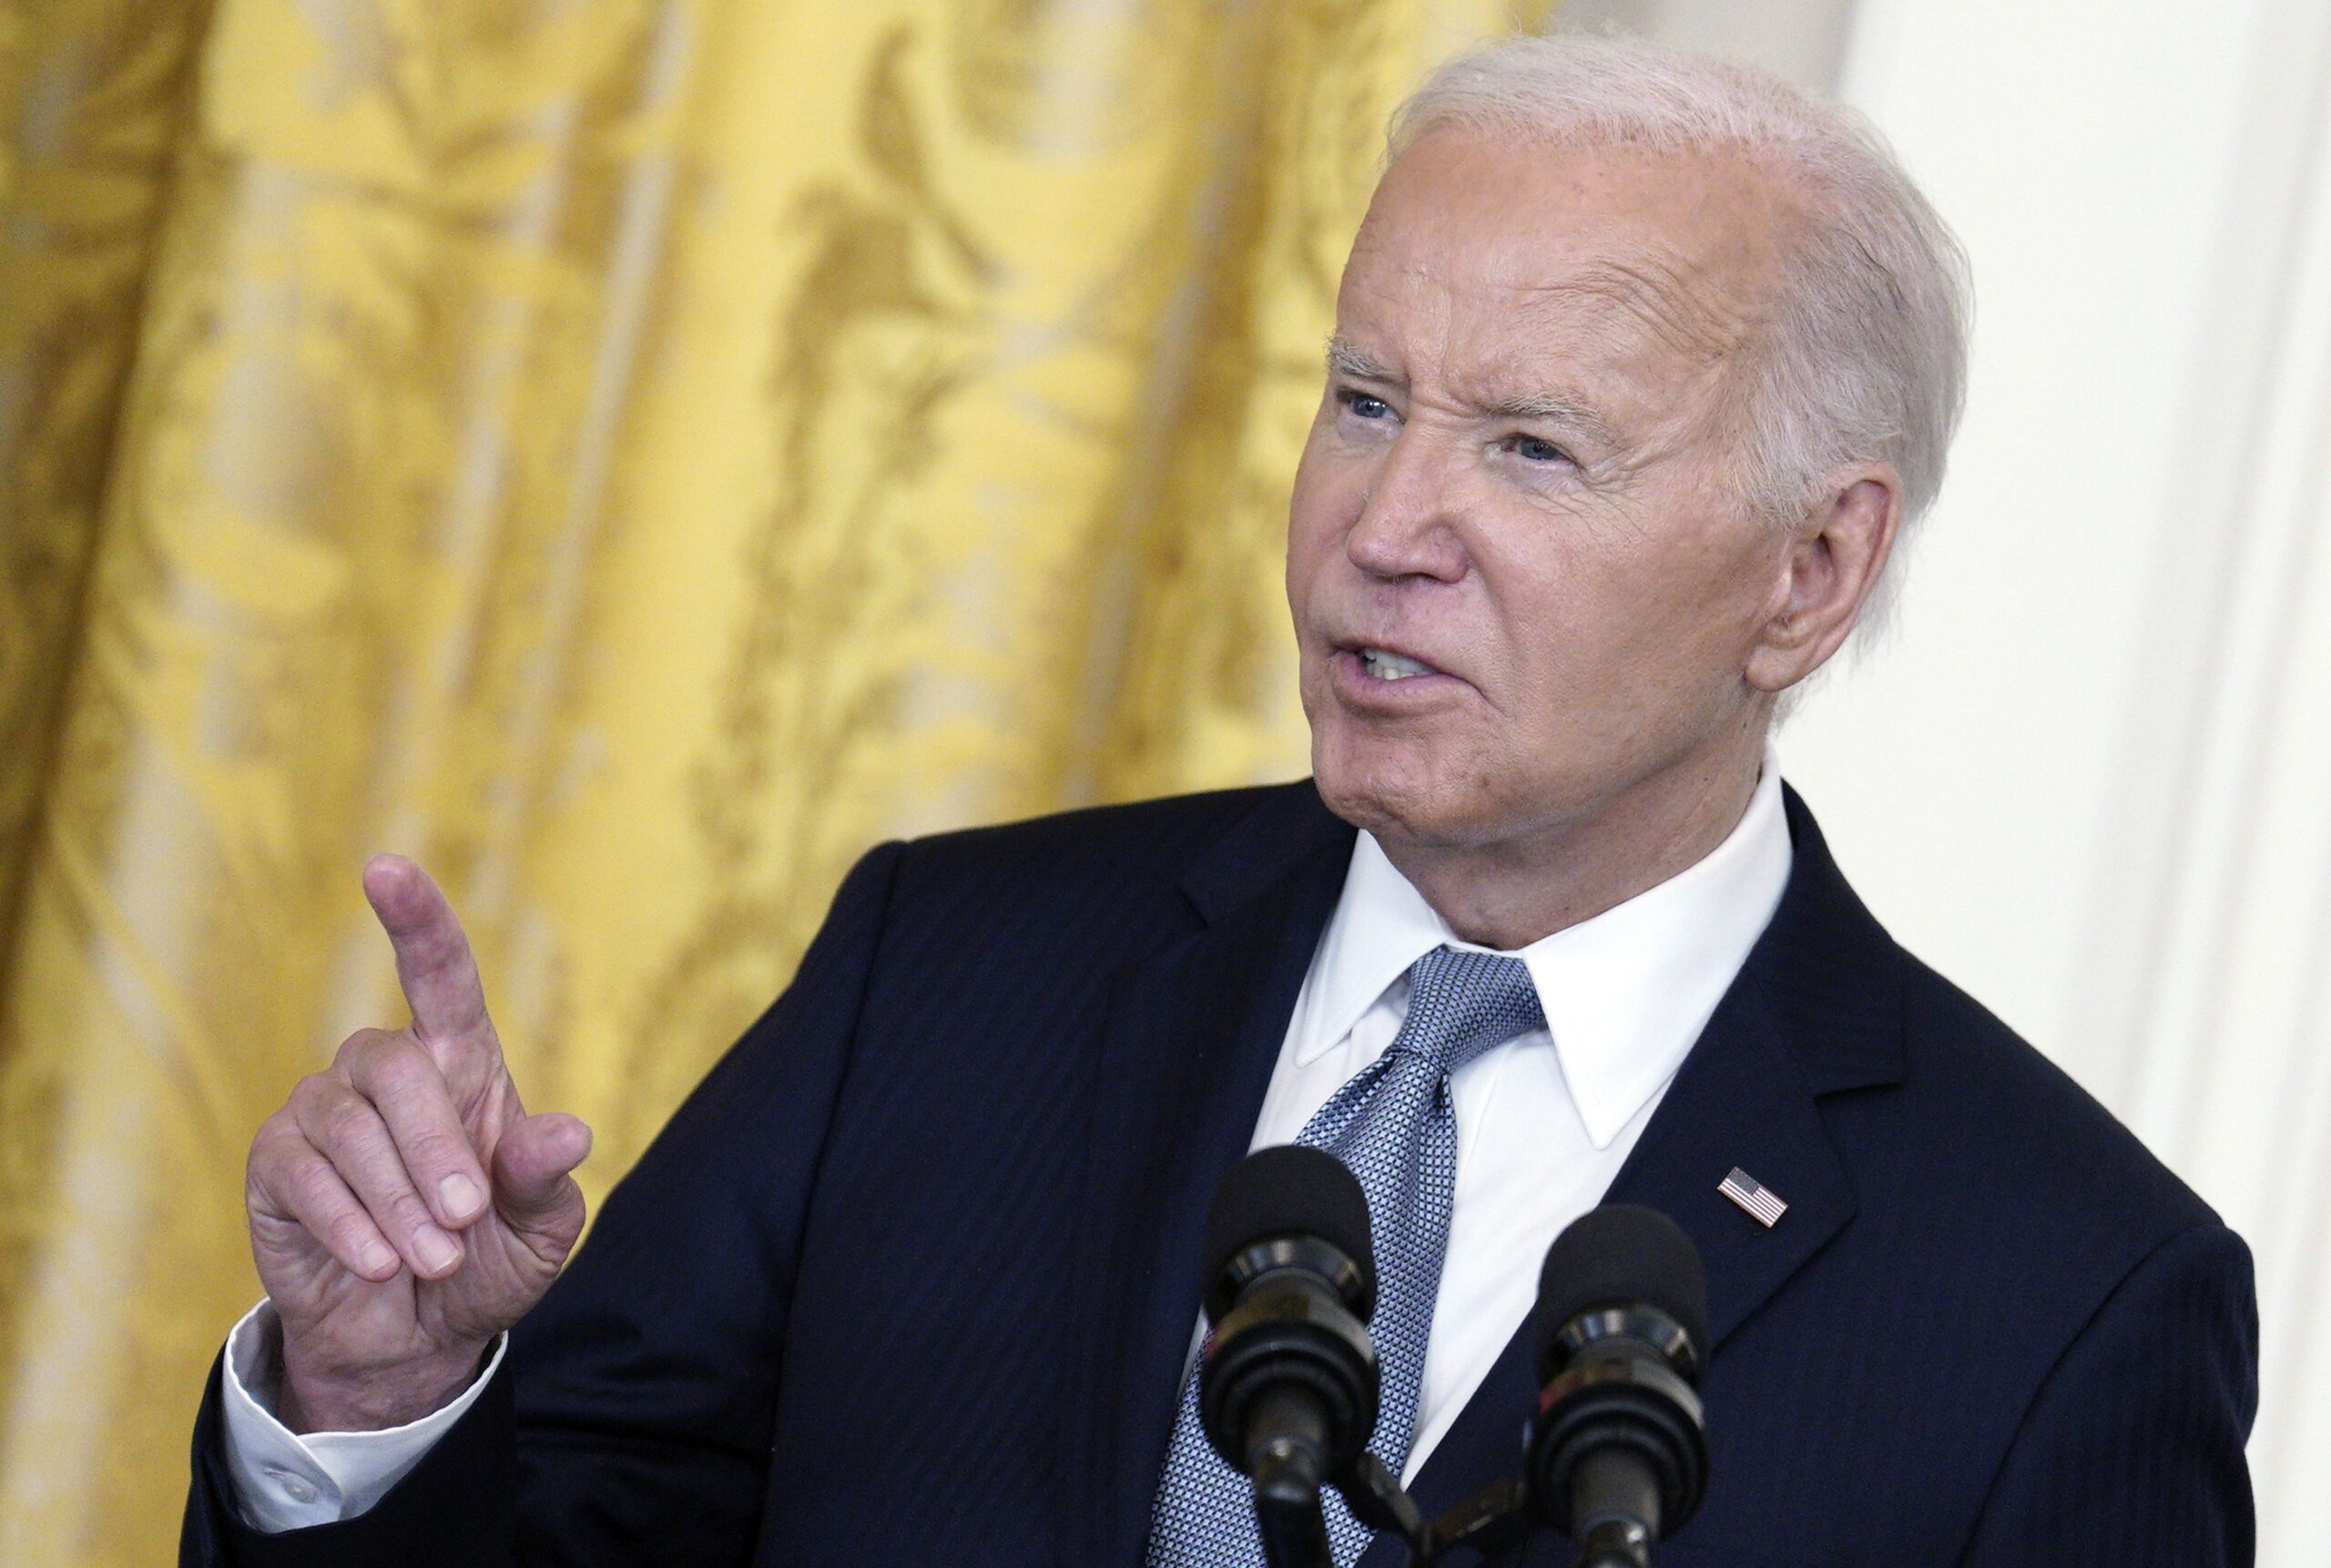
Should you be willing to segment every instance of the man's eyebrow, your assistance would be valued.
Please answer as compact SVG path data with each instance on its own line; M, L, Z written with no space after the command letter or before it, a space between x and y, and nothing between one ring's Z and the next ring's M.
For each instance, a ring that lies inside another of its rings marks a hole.
M1328 339L1326 355L1328 372L1352 379L1391 382L1399 380L1389 369L1346 339L1339 336Z
M1493 417L1552 421L1581 427L1607 440L1613 437L1611 427L1601 412L1586 402L1556 391L1496 398L1484 410Z

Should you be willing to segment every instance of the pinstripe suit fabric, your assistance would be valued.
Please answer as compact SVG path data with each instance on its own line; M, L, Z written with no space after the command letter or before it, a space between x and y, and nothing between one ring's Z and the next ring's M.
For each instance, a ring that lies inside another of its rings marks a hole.
M234 1517L219 1449L216 1376L198 1424L182 1563L1138 1564L1196 1302L1202 1208L1216 1177L1245 1149L1300 982L1349 861L1351 835L1298 785L1114 808L876 849L849 879L790 991L739 1041L607 1204L568 1273L522 1327L496 1383L409 1478L362 1519L270 1539ZM1708 1263L1715 1356L1707 1388L1713 1481L1701 1512L1656 1558L1667 1568L1867 1563L2197 1568L2251 1561L2250 1495L2241 1451L2255 1402L2255 1322L2248 1257L2239 1240L2056 1069L1888 938L1840 878L1801 801L1788 797L1796 869L1773 921L1672 1085L1608 1196L1661 1207L1692 1235ZM1518 1339L1423 1466L1414 1490L1435 1511L1511 1471L1532 1384ZM1716 1191L1736 1164L1791 1204L1768 1232ZM1566 1563L1566 1543L1542 1534L1515 1561ZM1364 1568L1399 1562L1379 1542Z

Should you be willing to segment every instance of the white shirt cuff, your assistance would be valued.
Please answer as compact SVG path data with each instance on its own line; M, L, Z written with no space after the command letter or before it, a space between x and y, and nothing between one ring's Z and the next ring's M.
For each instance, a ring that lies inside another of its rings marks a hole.
M240 1512L249 1526L269 1534L351 1519L367 1512L415 1466L433 1444L471 1407L497 1369L506 1349L507 1335L498 1336L484 1370L453 1401L433 1413L404 1425L374 1431L292 1433L274 1414L281 1376L273 1309L264 1299L239 1322L229 1335L222 1379L228 1467Z

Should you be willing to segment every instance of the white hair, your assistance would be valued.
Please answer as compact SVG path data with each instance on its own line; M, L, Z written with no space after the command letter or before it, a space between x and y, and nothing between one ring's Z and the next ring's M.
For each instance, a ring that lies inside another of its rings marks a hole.
M1818 100L1762 70L1627 39L1523 36L1496 41L1441 65L1393 117L1388 158L1433 127L1451 124L1502 140L1560 146L1631 146L1660 150L1732 152L1777 175L1801 198L1807 221L1788 247L1774 315L1734 383L1742 404L1747 501L1755 513L1791 524L1802 520L1828 473L1854 462L1888 462L1901 479L1904 535L1936 499L1964 398L1971 288L1964 249L1872 125L1852 108ZM1883 624L1894 599L1890 570L1865 606L1865 625Z

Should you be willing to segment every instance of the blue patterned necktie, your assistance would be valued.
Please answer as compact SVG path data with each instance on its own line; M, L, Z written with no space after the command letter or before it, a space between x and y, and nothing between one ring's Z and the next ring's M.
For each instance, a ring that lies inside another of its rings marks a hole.
M1447 1240L1458 1152L1449 1076L1483 1051L1544 1023L1529 972L1516 957L1442 948L1430 952L1412 965L1407 1017L1383 1055L1349 1079L1310 1120L1296 1141L1333 1153L1355 1173L1368 1199L1380 1288L1369 1326L1381 1369L1379 1415L1368 1447L1396 1474L1401 1471L1414 1436L1422 1372ZM1265 1561L1252 1511L1250 1483L1215 1452L1199 1422L1195 1365L1186 1381L1156 1499L1146 1559L1147 1568L1259 1568ZM1334 1494L1324 1499L1328 1528L1338 1568L1350 1568L1373 1537Z

